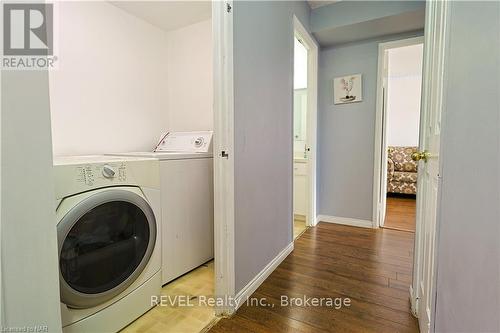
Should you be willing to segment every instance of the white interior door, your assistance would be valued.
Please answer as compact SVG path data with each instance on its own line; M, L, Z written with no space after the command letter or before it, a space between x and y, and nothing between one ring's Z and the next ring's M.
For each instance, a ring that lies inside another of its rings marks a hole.
M439 1L432 1L427 3L426 22L426 33L424 47L424 68L420 138L420 150L419 173L417 195L417 215L413 282L412 289L412 309L419 319L420 333L429 332L433 310L434 292L436 217L438 198L438 190L440 181L439 170L439 159L442 103L444 74L443 76L446 25L447 3Z

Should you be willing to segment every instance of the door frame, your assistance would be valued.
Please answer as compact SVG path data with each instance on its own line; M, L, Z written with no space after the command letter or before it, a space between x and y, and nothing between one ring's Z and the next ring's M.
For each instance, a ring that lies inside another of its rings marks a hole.
M316 41L303 25L297 17L293 14L293 22L294 36L302 40L304 45L308 52L307 57L307 120L306 143L308 151L308 168L307 172L308 184L306 222L306 226L315 226L318 222L317 218L316 189L317 177L316 173L317 169L317 112L318 86L318 58L319 48ZM292 128L292 148L294 143L293 138L293 125ZM292 97L294 90L292 85ZM292 173L292 185L293 183L293 171ZM292 219L292 231L293 229L293 217ZM293 111L293 102L292 104L292 113ZM292 210L292 217L294 213ZM293 151L292 158L293 162Z
M233 0L212 1L212 19L213 55L214 113L214 141L213 146L214 154L214 240L215 296L224 299L223 306L216 305L214 309L217 316L231 315L235 307L227 300L234 299L235 293L234 223L235 219L234 194L234 98L233 71Z
M387 111L387 81L388 63L387 50L395 48L409 46L424 43L424 36L408 38L387 42L379 43L378 48L378 65L377 84L376 113L374 157L373 190L373 212L372 214L373 228L382 227L384 223L386 207L387 171L386 129ZM422 73L422 78L424 77L424 73Z

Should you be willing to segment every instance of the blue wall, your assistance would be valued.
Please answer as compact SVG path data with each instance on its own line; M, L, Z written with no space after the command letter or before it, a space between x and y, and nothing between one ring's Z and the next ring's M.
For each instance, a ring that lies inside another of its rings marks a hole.
M385 37L380 39L345 45L321 50L319 62L318 103L318 214L339 217L343 217L367 220L372 220L373 198L374 142L374 136L376 105L376 90L378 59L378 44L382 42L424 35L422 31L405 34ZM363 76L363 101L358 103L339 105L333 105L333 78L360 72Z
M243 288L273 259L292 242L292 214L293 108L293 14L297 16L307 28L308 23L309 9L305 2L275 1L235 1L234 6L234 66L235 188L235 287L237 292Z

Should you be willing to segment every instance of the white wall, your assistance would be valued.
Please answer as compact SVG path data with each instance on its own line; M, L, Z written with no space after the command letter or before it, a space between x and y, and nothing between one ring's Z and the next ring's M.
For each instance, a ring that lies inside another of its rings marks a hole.
M307 56L308 52L305 46L295 37L294 40L294 89L302 89L307 88Z
M169 128L174 131L213 130L213 106L212 35L212 28L211 19L180 29L168 32L167 37L168 51L167 55L168 77L168 92Z
M106 2L59 2L59 69L50 73L51 102L53 145L54 155L69 155L146 150L152 149L158 136L167 126L167 105L166 92L167 80L165 60L166 56L165 32L145 22Z
M388 52L388 88L387 111L387 127L386 138L388 146L418 146L420 114L420 107L422 76L422 68L423 44L415 45L391 49Z
M106 2L59 2L59 21L59 69L50 73L52 129L54 155L74 155L134 151L149 151L153 149L161 133L170 130L213 130L212 91L212 56L211 19L177 30L166 32Z
M303 157L306 143L306 125L307 118L306 116L307 110L307 58L308 52L305 46L295 37L294 40L294 70L293 74L294 80L294 131L295 133L298 127L302 127L301 134L302 132L301 138L296 138L294 132L294 156Z
M307 142L307 89L294 89L294 96L293 111L294 115L293 122L294 134L293 132L294 144L294 158L304 158L305 149Z

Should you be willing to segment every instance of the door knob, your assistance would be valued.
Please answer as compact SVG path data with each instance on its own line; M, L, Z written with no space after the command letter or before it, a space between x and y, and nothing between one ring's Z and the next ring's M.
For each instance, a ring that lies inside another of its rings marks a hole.
M424 162L427 162L427 160L430 155L430 153L426 151L422 151L424 152L416 152L412 153L411 158L415 161L424 160Z

